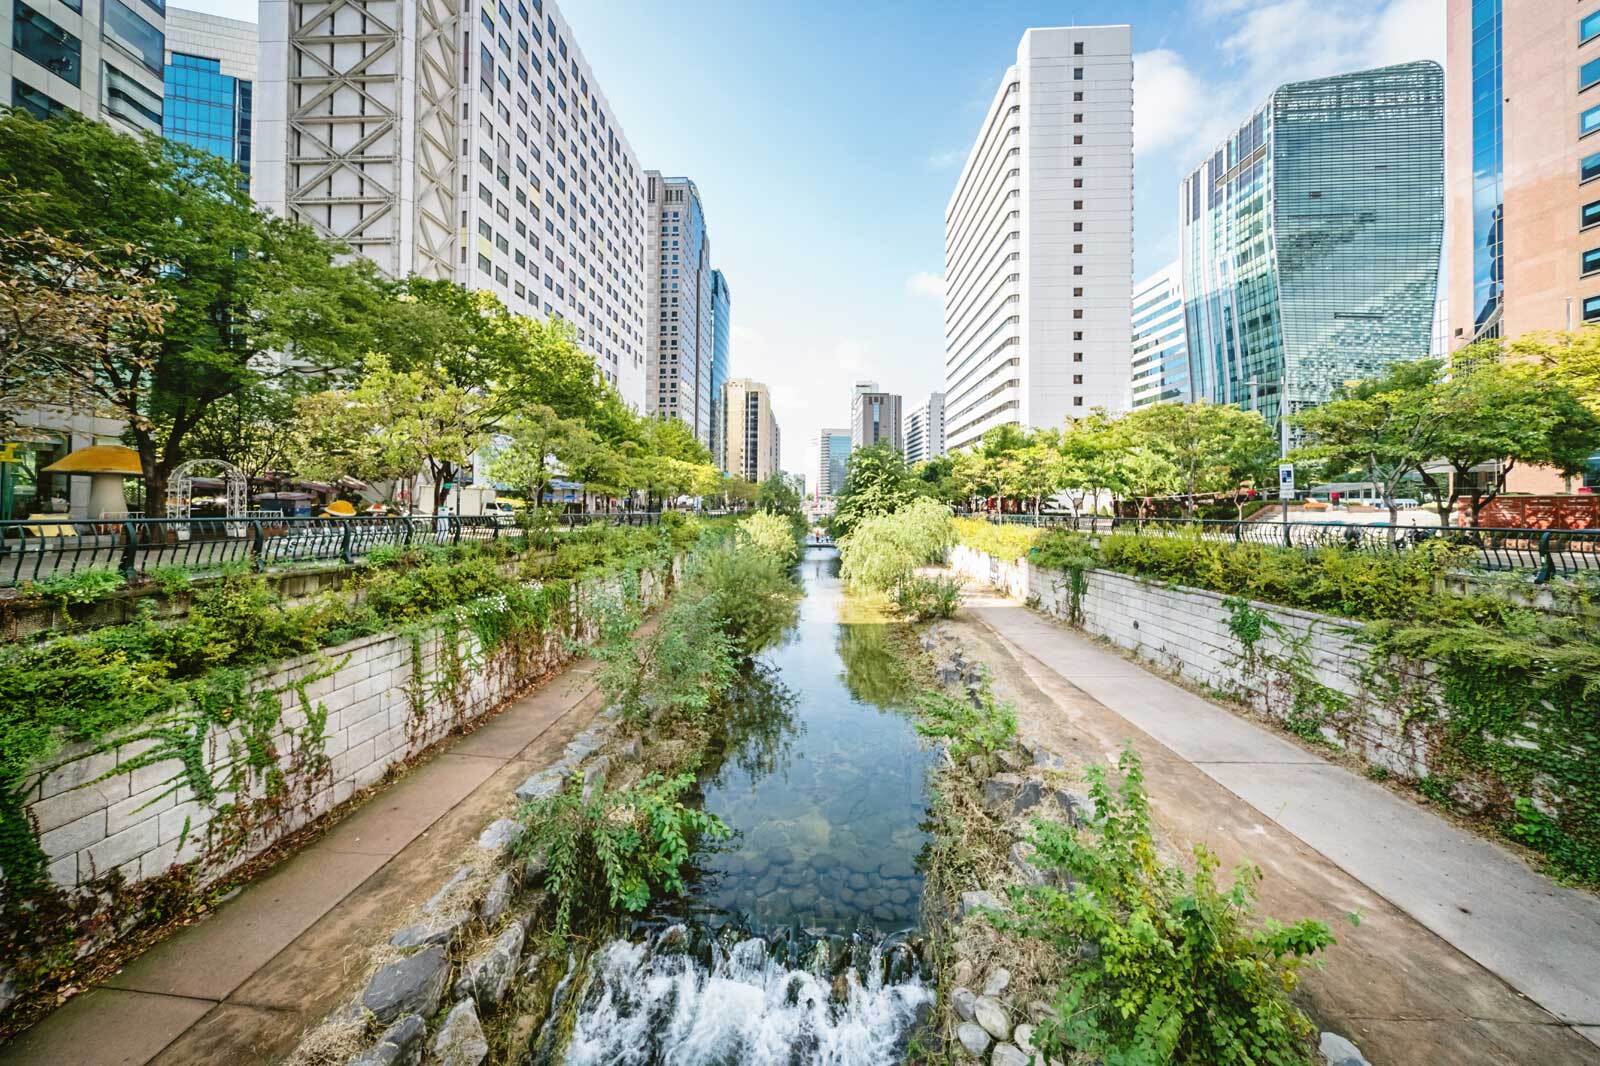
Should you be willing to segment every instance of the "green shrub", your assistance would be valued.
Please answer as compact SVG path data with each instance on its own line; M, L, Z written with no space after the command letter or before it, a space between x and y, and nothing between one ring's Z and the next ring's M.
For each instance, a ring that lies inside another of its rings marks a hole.
M110 569L89 569L66 575L61 575L26 584L24 592L64 608L93 602L125 587L127 582L119 571Z
M1033 1042L1043 1054L1068 1059L1073 1051L1128 1066L1310 1066L1313 1025L1288 1000L1304 961L1335 942L1326 925L1309 919L1287 926L1268 920L1256 928L1251 920L1259 870L1241 866L1226 889L1217 882L1218 860L1202 845L1195 846L1196 873L1163 864L1158 857L1139 758L1128 748L1118 762L1123 784L1113 793L1100 766L1089 771L1096 813L1089 831L1081 835L1065 825L1035 820L1033 839L1035 864L1071 887L1048 885L1012 889L1015 917L994 916L995 923L1047 943L1074 960L1055 995L1051 1016L1038 1026Z
M747 542L736 540L716 543L692 554L687 565L678 598L709 618L741 654L749 657L774 643L793 621L801 592L786 563Z
M607 699L633 724L668 719L697 722L722 698L737 676L739 658L733 640L723 632L716 619L698 603L677 598L663 613L655 630L643 636L635 631L636 616L629 614L607 625L605 637L592 652L603 663L596 679Z
M976 706L972 700L953 697L943 692L930 691L920 694L915 701L919 714L916 729L920 735L945 741L953 759L960 764L975 755L982 756L987 764L996 752L1010 747L1016 736L1017 720L1015 708L1008 702L997 700L986 685L978 692Z
M941 561L951 542L951 520L949 508L933 500L922 498L913 501L891 514L877 515L860 520L839 544L842 578L855 590L888 594L910 576L916 567Z
M581 778L574 777L565 789L549 799L525 805L518 814L525 829L514 850L519 857L542 856L545 862L544 887L557 902L553 938L564 939L571 930L575 906L635 913L645 909L656 892L682 892L682 872L697 838L725 839L730 831L718 817L682 803L681 796L696 785L693 773L668 778L653 773L631 788L618 791L601 790L585 800Z
M961 602L961 581L952 578L940 577L924 577L913 575L905 580L894 590L893 599L895 611L918 622L952 618Z
M959 543L1007 562L1013 562L1026 556L1040 538L1042 532L1038 528L1014 524L1001 524L973 518L958 518L953 521L954 536Z
M791 517L765 512L756 512L741 520L738 525L739 535L757 550L770 556L786 566L792 565L800 559L803 528Z

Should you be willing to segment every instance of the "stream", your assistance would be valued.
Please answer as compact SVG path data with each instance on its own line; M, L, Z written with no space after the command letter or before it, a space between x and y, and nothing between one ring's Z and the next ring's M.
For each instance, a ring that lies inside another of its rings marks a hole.
M923 885L915 860L925 844L926 785L934 754L917 737L900 683L890 623L861 613L841 588L836 550L812 547L798 567L805 594L795 623L735 698L719 756L702 774L703 806L726 822L734 835L698 854L687 897L649 915L629 937L602 944L572 988L578 1015L563 1061L576 1066L803 1066L886 1066L901 1061L913 1028L935 999L917 934Z

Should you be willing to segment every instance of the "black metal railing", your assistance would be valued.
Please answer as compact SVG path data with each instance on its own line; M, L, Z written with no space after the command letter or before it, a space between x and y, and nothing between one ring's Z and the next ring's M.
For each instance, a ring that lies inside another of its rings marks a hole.
M1381 523L1251 521L1058 515L986 514L988 521L1099 534L1134 532L1142 534L1195 536L1209 540L1243 542L1308 549L1334 547L1368 551L1403 551L1439 538L1475 550L1479 568L1497 571L1532 571L1540 584L1559 574L1600 574L1600 530L1509 529L1482 527L1397 526Z
M202 573L240 562L261 569L317 562L353 563L381 546L448 545L492 540L515 532L514 527L486 516L363 516L336 518L251 516L230 518L27 519L0 522L0 588L50 580L94 569L113 570L129 576L167 566Z

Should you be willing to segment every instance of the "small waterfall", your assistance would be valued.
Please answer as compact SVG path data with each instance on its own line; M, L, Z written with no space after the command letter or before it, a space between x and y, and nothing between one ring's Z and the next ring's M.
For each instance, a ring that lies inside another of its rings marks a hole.
M931 1007L935 996L910 945L898 937L877 941L780 933L772 942L726 928L716 934L676 925L642 941L613 940L596 954L564 1061L572 1066L887 1066L899 1062L914 1026Z

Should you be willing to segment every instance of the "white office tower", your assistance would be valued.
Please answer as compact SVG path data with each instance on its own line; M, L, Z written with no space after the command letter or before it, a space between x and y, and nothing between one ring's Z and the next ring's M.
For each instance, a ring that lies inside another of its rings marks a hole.
M1136 408L1164 402L1191 402L1184 300L1180 263L1175 261L1156 273L1136 283L1133 290L1131 329L1131 406Z
M1127 406L1132 268L1132 67L1130 26L1028 29L1019 44L1016 64L1005 71L946 211L945 384L946 442L950 451L969 447L994 426L1057 427L1098 407L1119 411Z
M470 288L493 291L514 312L540 317L553 314L573 324L581 344L631 405L644 409L644 183L637 160L553 0L507 0L463 9L445 0L261 0L253 192L261 204L347 243L393 277L451 278Z
M164 3L143 0L15 0L0 7L0 103L26 111L42 121L66 110L106 122L119 132L163 134Z
M906 415L903 435L907 462L912 464L928 461L945 453L945 423L944 394L935 391L921 404Z

